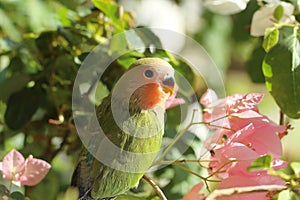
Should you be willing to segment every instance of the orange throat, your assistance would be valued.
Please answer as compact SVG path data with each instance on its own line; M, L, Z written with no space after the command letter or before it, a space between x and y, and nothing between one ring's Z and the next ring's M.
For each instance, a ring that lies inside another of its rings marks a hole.
M143 85L143 86L137 89L133 96L134 96L136 102L138 107L143 110L148 110L153 108L158 105L162 106L163 107L165 106L165 102L169 95L164 92L157 83L151 83L149 84Z

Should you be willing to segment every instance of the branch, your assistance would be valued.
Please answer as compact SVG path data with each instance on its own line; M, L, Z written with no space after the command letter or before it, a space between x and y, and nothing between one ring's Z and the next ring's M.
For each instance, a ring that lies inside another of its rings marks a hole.
M280 109L280 114L279 125L283 125L284 123L284 114Z
M239 187L224 189L220 189L214 190L211 194L207 196L206 200L214 200L218 197L223 196L228 196L236 194L246 193L257 192L272 192L277 191L275 192L281 191L287 189L287 187L286 186L278 185L261 185L259 186L240 187Z
M167 200L167 199L163 192L155 182L148 176L144 175L142 178L152 186L157 194L160 198L162 200Z

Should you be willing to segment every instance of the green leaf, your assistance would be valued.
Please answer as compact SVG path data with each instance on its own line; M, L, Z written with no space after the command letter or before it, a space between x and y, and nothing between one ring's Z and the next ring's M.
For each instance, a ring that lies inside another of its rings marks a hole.
M284 9L282 5L280 5L276 7L274 11L273 16L277 21L280 21L284 15Z
M25 200L25 196L21 193L17 191L12 193L11 193L10 197L15 200Z
M122 15L122 9L119 5L112 1L106 0L92 0L93 4L106 15L110 18L118 33L124 31L124 25L122 19L121 21Z
M272 156L270 155L267 155L260 157L254 161L253 160L252 164L248 167L247 168L248 171L263 170L271 169Z
M11 95L7 103L7 108L5 114L5 121L9 128L13 130L15 130L19 129L28 122L36 111L39 106L39 101L41 97L42 94L40 89L36 87L32 88L25 88L22 90Z
M290 192L290 198L288 199L293 200L300 200L300 195L293 192ZM283 199L282 198L282 200L283 200Z
M260 46L259 47L255 49L252 53L250 58L247 63L247 71L251 79L254 83L263 83L265 82L265 78L262 71L262 64L266 53L264 49Z
M68 188L64 195L60 195L58 198L58 200L77 200L78 198L78 189L76 188L69 187L71 188Z
M290 191L288 190L285 190L281 191L278 195L278 196L277 200L285 200L290 199Z
M138 59L131 57L121 57L116 61L125 68L128 69L131 65L132 64Z
M18 73L20 74L16 74L11 77L7 79L6 79L0 83L0 100L4 101L2 102L7 102L8 98L14 93L20 90L26 86L26 85L30 80L30 76L26 74L22 74Z
M145 47L146 48L144 43L134 30L129 30L125 32L126 39L129 47L131 49L136 49L138 52L143 53L145 51Z
M146 28L139 28L135 29L136 34L139 36L145 45L145 47L149 48L151 46L155 48L163 49L162 48L162 44L158 36L153 33L150 29Z
M7 187L1 184L0 185L0 197L5 195L9 195L9 190L6 188Z
M300 177L300 162L291 162L290 165L297 177Z
M270 49L276 45L279 39L279 30L277 28L273 27L271 28L267 28L266 31L264 38L263 44L263 48L264 48L266 52L269 52Z
M263 64L263 72L266 79L266 84L267 88L271 94L282 111L284 113L291 118L295 118L296 119L300 118L300 54L300 48L298 27L290 28L292 27L285 27L280 30L280 37L278 42L266 55Z

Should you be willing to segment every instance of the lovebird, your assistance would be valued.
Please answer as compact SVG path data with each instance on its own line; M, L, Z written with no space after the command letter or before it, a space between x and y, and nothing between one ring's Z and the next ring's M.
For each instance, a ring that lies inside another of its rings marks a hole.
M159 58L142 58L135 61L128 70L118 81L112 89L110 95L103 99L100 105L95 108L98 124L101 128L102 133L100 142L94 145L95 151L93 155L85 148L82 151L76 168L72 177L71 185L79 189L79 200L106 200L113 199L119 195L137 186L144 173L150 168L160 150L162 139L164 132L164 118L167 101L176 94L176 85L174 77L174 70L168 62Z

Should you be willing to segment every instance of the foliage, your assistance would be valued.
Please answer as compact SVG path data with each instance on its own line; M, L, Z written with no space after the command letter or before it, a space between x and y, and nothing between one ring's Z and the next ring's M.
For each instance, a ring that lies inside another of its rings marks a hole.
M96 93L96 105L109 93L116 81L137 58L144 57L160 57L168 59L175 69L183 75L194 87L198 98L203 93L205 86L199 86L199 78L184 60L156 47L163 47L160 39L148 28L127 32L126 36L108 46L109 37L136 27L133 14L125 11L120 4L112 0L94 0L90 1L80 0L60 0L48 1L32 0L24 1L18 0L0 2L0 113L0 138L1 158L12 149L17 148L26 158L30 155L47 161L53 166L45 179L39 184L33 187L13 188L11 194L4 185L0 185L0 196L6 195L13 199L25 199L24 195L31 199L38 199L42 197L46 200L58 199L67 200L76 198L77 191L69 187L71 175L82 143L77 135L72 116L72 93L74 81L81 64L89 53L98 45L103 46L103 56L110 56L115 53L121 55L104 73L100 81L96 82L96 92L92 86L87 91ZM231 60L246 68L253 82L264 83L283 113L288 117L296 119L300 118L299 30L299 1L238 1L220 0L217 6L206 0L203 18L206 22L201 30L193 35L209 52L224 73ZM207 166L199 163L198 151L201 146L201 142L197 137L188 148L180 161L174 163L169 160L162 160L171 164L151 174L169 199L181 199L193 185L199 183L199 178L205 178L201 175ZM271 174L289 183L290 187L284 189L275 197L279 199L299 199L299 163L293 161L287 169L276 171L272 169L272 157L260 155L250 168L258 170L266 170ZM142 182L139 186L118 199L158 199L151 186ZM166 144L178 130L178 108L169 109L165 137ZM144 46L143 50L122 54L131 46ZM198 193L203 185L199 184L191 192L201 198L207 196ZM191 143L190 131L183 132L185 143ZM175 144L171 150L173 156L177 154L178 148ZM261 18L266 12L272 21L265 21L269 17ZM185 99L196 103L198 99ZM220 141L228 139L223 137Z

